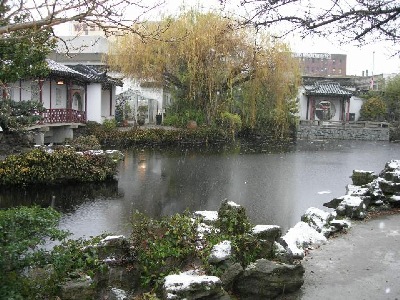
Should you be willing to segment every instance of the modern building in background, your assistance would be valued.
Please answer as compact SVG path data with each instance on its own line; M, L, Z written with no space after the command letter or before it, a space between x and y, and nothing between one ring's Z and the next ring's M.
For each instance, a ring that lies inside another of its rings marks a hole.
M347 55L343 54L317 53L294 53L293 56L299 59L300 65L302 69L302 74L305 76L346 76L346 71Z

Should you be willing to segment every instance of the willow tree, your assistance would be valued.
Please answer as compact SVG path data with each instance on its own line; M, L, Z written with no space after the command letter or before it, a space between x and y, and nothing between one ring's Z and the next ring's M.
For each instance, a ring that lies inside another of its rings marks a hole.
M208 124L215 122L223 112L239 113L244 120L248 120L245 125L255 126L260 113L265 115L265 110L284 109L284 102L294 97L299 75L297 65L285 46L262 36L251 28L237 27L234 22L213 13L202 13L195 11L188 11L176 17L169 17L158 23L150 23L146 25L149 31L154 32L159 28L157 39L143 40L138 35L128 35L118 38L111 48L108 62L110 66L128 76L145 81L157 81L174 91L175 108L178 113L193 110L203 113Z

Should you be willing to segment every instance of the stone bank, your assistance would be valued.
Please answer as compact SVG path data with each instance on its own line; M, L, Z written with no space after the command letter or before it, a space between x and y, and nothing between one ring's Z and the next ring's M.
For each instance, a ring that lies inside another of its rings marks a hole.
M297 132L297 139L307 139L311 140L326 139L353 140L385 141L389 141L389 127L387 123L358 122L352 123L343 123L325 122L307 123L301 122L298 127Z

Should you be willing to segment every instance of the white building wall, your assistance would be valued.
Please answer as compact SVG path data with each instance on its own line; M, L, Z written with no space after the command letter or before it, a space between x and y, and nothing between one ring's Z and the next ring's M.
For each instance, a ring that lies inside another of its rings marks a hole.
M111 113L110 111L110 90L102 90L101 93L101 115L103 119L108 119L113 116L113 111L111 107Z
M102 107L101 103L102 93L101 84L99 83L92 83L87 86L87 121L94 121L100 123L102 123Z
M360 117L360 111L364 101L362 100L364 99L354 96L353 96L350 101L350 113L354 113L355 115L355 121L358 121Z

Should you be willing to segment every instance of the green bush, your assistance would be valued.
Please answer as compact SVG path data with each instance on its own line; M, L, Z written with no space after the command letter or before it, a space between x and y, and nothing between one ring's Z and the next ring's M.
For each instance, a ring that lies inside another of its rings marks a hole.
M365 101L362 106L360 112L360 119L367 121L384 121L387 114L387 107L383 99L379 97L372 97Z
M54 240L61 240L67 236L67 232L57 229L60 214L51 208L46 209L37 207L20 207L0 211L0 299L34 299L36 295L43 286L43 285L28 279L25 275L27 269L32 268L45 267L49 262L49 253L39 247L45 243L47 239Z
M34 101L18 101L18 102L11 100L8 99L0 101L0 125L5 132L12 131L20 131L29 126L41 120L42 120L41 113L45 111L42 103Z
M151 219L137 212L133 217L131 238L133 247L141 275L141 283L143 287L157 286L165 276L171 273L179 271L182 266L195 258L198 252L196 248L197 231L196 230L198 223L193 221L191 217L187 214L178 214L158 220Z
M91 128L88 134L95 135L98 140L103 147L109 147L126 148L138 146L149 146L162 144L165 145L169 145L209 143L217 143L229 141L231 137L230 134L222 129L213 127L199 127L193 130L182 129L176 130L168 130L156 128L154 129L145 129L135 128L125 131L121 131L117 129L111 130L105 130L98 126Z
M205 122L205 118L204 114L200 111L191 109L189 109L179 113L172 112L174 111L168 111L166 116L164 117L163 124L169 126L173 126L181 128L186 128L187 125L189 121L196 121L196 122L198 126L202 126Z
M87 135L89 136L80 136L76 139L72 140L70 144L78 151L97 150L101 150L101 146L96 136L92 135Z
M71 182L97 182L106 180L112 178L117 172L117 163L111 158L105 155L83 154L77 154L74 150L66 148L62 148L51 152L47 152L42 149L35 149L27 153L16 155L10 155L4 160L0 162L0 185L19 185L42 184L51 184Z
M75 279L87 275L93 277L107 267L99 260L97 248L92 246L97 244L104 236L100 236L87 240L82 239L74 240L64 240L70 233L58 229L60 214L51 208L22 207L0 210L0 299L56 299L59 294L61 284L69 279ZM48 251L42 246L50 240L61 242Z
M104 129L107 130L111 130L116 128L117 126L117 121L114 119L105 119L102 124Z

